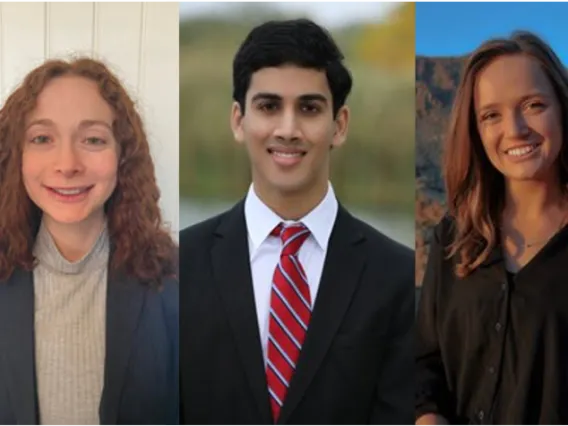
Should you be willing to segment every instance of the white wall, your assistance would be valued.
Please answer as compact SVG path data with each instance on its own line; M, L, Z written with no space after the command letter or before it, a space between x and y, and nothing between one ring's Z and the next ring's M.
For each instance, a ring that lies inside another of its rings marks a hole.
M117 74L137 104L146 126L162 196L161 202L164 218L176 238L179 227L179 3L0 3L0 106L22 80L27 73L48 58L67 58L80 55L87 55L103 61Z

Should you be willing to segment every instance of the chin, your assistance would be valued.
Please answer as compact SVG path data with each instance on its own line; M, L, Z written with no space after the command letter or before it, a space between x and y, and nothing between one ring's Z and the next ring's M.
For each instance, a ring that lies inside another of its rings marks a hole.
M292 194L301 193L306 191L306 185L302 182L298 183L290 182L275 182L270 186L276 191L281 194Z
M72 214L68 212L64 213L50 214L47 212L43 213L50 218L50 220L56 223L64 225L72 225L80 223L84 221L88 218L88 215L80 214Z
M541 181L546 179L546 171L532 170L526 170L524 171L518 171L504 174L506 179L512 181Z

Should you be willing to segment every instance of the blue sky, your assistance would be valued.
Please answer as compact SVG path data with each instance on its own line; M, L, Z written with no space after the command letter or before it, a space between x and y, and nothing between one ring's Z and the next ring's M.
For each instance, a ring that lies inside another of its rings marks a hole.
M564 63L568 65L568 3L499 3L487 2L465 3L438 3L418 2L416 6L416 55L439 56L459 55L469 53L485 40L495 36L505 36L517 29L532 30L549 43Z

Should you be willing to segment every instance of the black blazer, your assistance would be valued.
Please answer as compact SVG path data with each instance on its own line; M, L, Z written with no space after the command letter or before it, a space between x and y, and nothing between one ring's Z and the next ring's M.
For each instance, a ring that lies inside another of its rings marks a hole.
M163 289L159 292L141 284L137 280L120 277L111 278L109 273L107 296L106 331L106 347L104 383L99 411L101 424L179 424L179 340L179 307L178 303L179 291L178 283L172 279L164 280ZM33 273L17 270L6 282L0 282L0 424L37 424L39 420L34 357L34 304Z
M414 307L414 256L411 250L393 241L352 216L341 205L331 236L318 294L304 345L278 423L322 424L413 424L414 362L413 339ZM272 420L252 285L243 200L230 211L180 232L180 294L181 382L182 424L271 424Z

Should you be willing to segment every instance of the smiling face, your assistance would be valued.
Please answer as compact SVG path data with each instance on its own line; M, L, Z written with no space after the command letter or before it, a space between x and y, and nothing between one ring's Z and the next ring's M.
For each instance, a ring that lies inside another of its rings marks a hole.
M498 57L479 72L474 89L475 112L479 134L486 153L493 166L509 180L555 180L558 169L555 165L563 142L563 132L561 118L561 109L557 96L549 79L537 61L529 56L519 54Z
M284 196L292 194L308 198L315 193L325 193L329 176L330 150L332 146L339 146L345 142L349 113L346 106L342 107L334 121L332 98L325 72L293 66L263 68L253 74L247 96L244 116L237 102L233 105L231 125L237 141L246 145L251 163L254 186L259 196Z
M111 108L101 96L96 83L86 78L73 76L62 76L54 79L47 84L38 97L36 106L26 119L26 128L23 143L22 174L25 187L30 199L43 211L45 220L61 224L75 224L93 220L102 220L104 216L104 205L111 195L116 186L117 179L118 147L112 132L113 114Z

